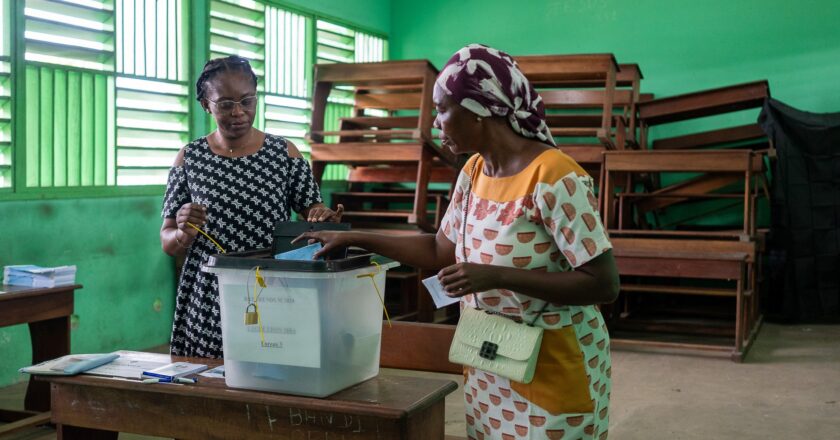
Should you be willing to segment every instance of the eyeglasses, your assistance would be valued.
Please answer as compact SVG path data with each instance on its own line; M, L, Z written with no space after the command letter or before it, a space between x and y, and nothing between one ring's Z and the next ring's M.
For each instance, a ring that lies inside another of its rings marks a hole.
M216 105L218 109L225 112L229 112L233 110L238 103L243 109L249 109L254 108L257 102L257 96L247 96L237 101L229 100L225 100L215 101L208 98L208 100Z

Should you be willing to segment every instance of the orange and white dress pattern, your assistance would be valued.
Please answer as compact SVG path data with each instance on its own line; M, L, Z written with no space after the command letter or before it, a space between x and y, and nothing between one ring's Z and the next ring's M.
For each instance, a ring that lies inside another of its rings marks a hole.
M460 262L465 251L469 262L549 272L565 272L584 264L611 248L599 216L591 178L570 158L559 150L549 150L538 156L525 169L513 176L494 178L483 174L483 159L477 154L469 160L458 178L452 200L442 223L443 234L456 245L456 259ZM608 334L601 314L595 306L573 306L550 303L535 324L545 329L534 379L527 385L472 368L465 370L465 394L467 432L469 439L600 439L607 439L611 371ZM461 305L480 308L531 321L544 306L545 301L515 292L498 289L465 296ZM463 215L470 170L476 160L468 218L466 222L466 240L462 240Z

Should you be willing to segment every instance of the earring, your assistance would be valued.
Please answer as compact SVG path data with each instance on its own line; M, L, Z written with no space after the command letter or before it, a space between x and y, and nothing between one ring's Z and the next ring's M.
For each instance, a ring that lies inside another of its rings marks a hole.
M479 116L476 117L476 122L481 122L482 120L483 119Z

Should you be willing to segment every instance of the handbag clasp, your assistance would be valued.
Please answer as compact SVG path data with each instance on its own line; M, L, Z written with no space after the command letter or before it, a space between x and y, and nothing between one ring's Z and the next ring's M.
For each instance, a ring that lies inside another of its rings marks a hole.
M498 344L488 341L484 341L479 352L479 357L489 360L494 360L496 357L498 348Z

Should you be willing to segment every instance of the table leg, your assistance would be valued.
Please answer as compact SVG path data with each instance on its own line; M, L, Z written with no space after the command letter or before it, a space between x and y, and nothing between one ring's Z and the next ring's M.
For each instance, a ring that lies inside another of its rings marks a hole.
M401 439L410 440L441 439L445 438L445 400L440 400L432 405L408 418L405 428L400 437Z
M69 354L70 350L70 316L65 316L57 318L29 323L32 351L32 365ZM44 412L50 410L50 384L45 381L34 381L30 379L25 398L24 405L25 410Z

